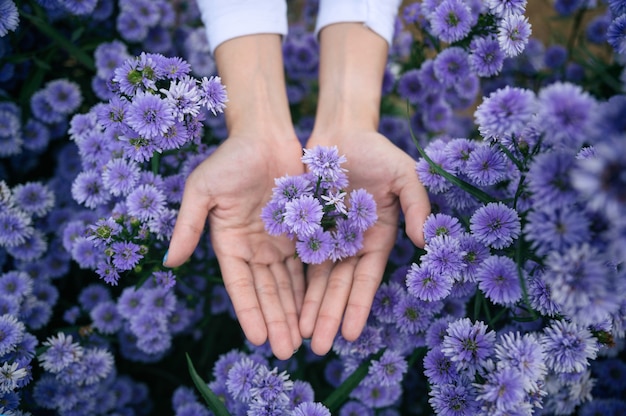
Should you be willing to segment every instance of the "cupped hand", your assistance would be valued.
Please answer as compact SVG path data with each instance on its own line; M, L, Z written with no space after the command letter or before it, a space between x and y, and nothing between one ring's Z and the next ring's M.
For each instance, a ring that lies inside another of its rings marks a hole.
M300 330L303 338L311 338L311 349L318 355L326 354L331 348L340 326L344 338L350 341L358 338L366 323L375 294L380 284L387 261L396 239L400 208L405 216L407 234L414 244L424 247L423 224L430 211L430 205L427 193L417 176L413 159L380 134L368 131L343 133L334 137L310 137L306 147L337 145L340 154L346 155L347 161L342 167L346 167L351 189L363 188L372 194L377 204L378 221L364 233L363 248L354 256L335 263L328 261L319 265L310 265L307 270L307 288L300 318Z
M302 265L294 256L295 249L294 242L285 237L270 236L265 230L260 214L262 208L271 196L275 178L288 174L295 175L303 172L301 144L296 140L284 140L238 137L230 137L222 144L190 174L186 182L182 201L165 263L169 267L179 266L191 256L205 228L207 217L212 244L219 263L225 286L232 301L238 319L247 339L255 345L260 345L268 339L276 358L288 359L300 345L302 340L298 325L298 318L304 294L304 278Z

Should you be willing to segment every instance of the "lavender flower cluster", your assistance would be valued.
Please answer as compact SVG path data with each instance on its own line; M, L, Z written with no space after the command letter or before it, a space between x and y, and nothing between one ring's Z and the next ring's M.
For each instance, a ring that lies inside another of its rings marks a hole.
M363 233L374 224L377 218L375 200L365 189L353 189L346 200L348 181L346 170L340 166L346 161L345 156L339 154L336 146L330 147L317 146L312 149L304 149L302 161L308 169L307 173L296 176L286 176L276 179L271 199L263 209L261 215L267 231L270 235L280 235L285 234L296 241L296 253L303 262L309 264L318 264L328 259L335 261L355 255L363 247Z
M529 17L526 0L426 0L402 3L384 77L379 131L416 159L416 173L427 188L433 209L424 226L426 246L418 250L400 230L363 334L351 343L338 334L330 355L317 357L305 343L290 361L275 360L268 345L252 346L242 338L208 238L203 237L190 262L174 270L162 270L161 258L170 235L187 175L227 136L222 112L226 99L194 1L138 0L0 0L0 414L143 415L172 411L176 416L213 415L194 387L182 357L187 353L229 414L364 415L436 414L441 415L626 415L626 299L626 220L626 123L626 3L622 0L582 1L555 0L540 12L554 15L549 28L561 41L532 36L531 30L544 23ZM343 157L333 148L305 149L306 175L280 178L264 214L268 232L296 239L301 259L311 263L348 257L359 250L363 231L376 220L376 204L364 190L349 191ZM312 127L319 53L313 30L318 1L306 0L301 3L302 20L293 22L282 44L289 98L297 133L304 145Z

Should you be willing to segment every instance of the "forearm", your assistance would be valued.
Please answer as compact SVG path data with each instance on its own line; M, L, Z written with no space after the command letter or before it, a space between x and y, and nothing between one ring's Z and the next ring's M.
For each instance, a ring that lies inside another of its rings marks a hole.
M378 128L382 83L388 52L388 44L382 37L360 23L339 23L324 27L320 33L320 60L319 79L320 87L316 119L313 132L318 137L337 134L341 130L350 131L361 130L374 131Z
M281 139L285 138L292 139L296 138L292 123L286 91L282 55L281 39L279 34L257 34L233 38L222 43L215 49L215 58L219 74L227 90L229 100L225 112L226 122L230 136L237 136Z

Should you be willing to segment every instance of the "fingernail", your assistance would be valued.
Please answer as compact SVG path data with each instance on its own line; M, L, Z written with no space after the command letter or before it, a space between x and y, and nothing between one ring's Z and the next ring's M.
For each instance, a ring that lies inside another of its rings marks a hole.
M162 263L164 266L166 262L168 258L168 256L169 250L167 250L164 255L163 258Z

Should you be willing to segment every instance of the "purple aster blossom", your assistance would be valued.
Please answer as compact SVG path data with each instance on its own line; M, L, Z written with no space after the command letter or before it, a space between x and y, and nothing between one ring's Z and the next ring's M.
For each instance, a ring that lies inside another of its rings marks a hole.
M341 164L346 162L346 159L344 155L339 155L337 146L327 147L321 146L317 146L312 149L304 149L304 154L301 159L303 163L307 166L310 172L314 175L329 183L339 182L345 178L345 169L341 168Z
M516 263L508 257L494 255L484 260L476 273L476 279L478 283L479 289L485 293L486 297L496 304L510 306L521 299L522 291L518 275Z
M120 276L119 272L109 259L98 262L95 268L96 273L98 274L99 278L103 280L108 284L112 286L117 286Z
M106 286L99 284L90 284L83 289L80 293L78 299L81 306L84 310L89 311L93 308L100 303L105 302L111 300L110 290Z
M0 316L0 356L3 356L15 350L17 346L23 339L25 333L25 325L14 316L12 315L5 314Z
M531 33L531 25L526 16L519 14L510 14L503 17L498 26L498 41L502 49L507 57L515 57L522 53L526 46Z
M266 232L274 237L284 233L288 233L290 229L285 222L285 215L286 211L284 202L279 201L275 199L271 199L262 209L261 214L261 218L263 221Z
M419 76L419 69L412 68L408 70L401 75L397 83L397 91L400 97L407 99L410 103L415 104L422 102L426 95L426 91Z
M104 204L110 199L110 195L107 191L102 181L101 175L96 170L86 170L79 173L72 184L71 191L72 196L76 202L92 209Z
M371 311L373 316L380 322L385 323L392 323L396 320L394 313L394 307L402 297L404 293L404 287L399 283L391 281L389 282L383 282L378 289L373 300Z
M284 222L291 232L297 235L301 238L305 238L311 235L321 228L321 223L323 215L323 208L318 199L307 194L286 203L285 205Z
M204 76L200 82L200 87L201 97L200 104L204 106L215 115L223 112L228 101L226 90L226 87L221 82L221 78L218 76L212 76L208 78Z
M171 102L151 93L139 92L133 99L127 110L126 119L126 123L135 130L138 135L148 138L154 138L165 133L174 124L175 120L176 109L172 106Z
M463 269L465 265L463 259L466 253L461 250L459 242L457 238L446 235L432 237L425 247L426 253L421 259L423 266L427 267L427 270L422 270L419 274L421 278L427 280L421 283L434 283L429 280L435 275L444 275L448 277L442 277L439 282L434 282L436 286L441 285L441 290L445 291L448 286L447 278L454 280L459 280Z
M149 220L147 224L150 232L154 234L157 240L161 241L168 240L171 238L177 217L178 211L173 209L165 209L160 212L160 214Z
M14 298L20 301L33 293L33 280L26 272L15 270L13 270L0 275L0 294Z
M104 253L96 247L94 241L84 236L77 236L72 244L71 251L72 259L83 269L95 269L98 263L104 259Z
M47 239L43 232L38 229L34 229L32 233L26 237L24 241L18 245L9 246L5 247L7 253L16 259L28 262L38 259L43 256L48 248L48 244Z
M29 375L29 370L18 362L8 363L10 362L5 362L0 368L0 393L2 396L3 404L6 404L6 394L20 387L21 382L25 381Z
M528 298L533 309L546 316L553 317L561 314L561 307L553 300L552 293L552 283L545 281L549 279L545 279L541 273L540 275L531 277L527 279L528 291Z
M590 19L585 31L586 39L590 43L598 45L604 44L608 41L607 36L608 29L613 20L610 13L606 13L597 15ZM618 33L617 36L621 36Z
M289 401L288 393L293 387L293 381L289 380L289 376L286 371L284 371L279 373L277 368L273 368L272 370L265 366L259 366L253 381L254 385L250 390L251 395L256 399L266 403L276 402L282 404L287 404Z
M422 121L426 130L433 132L443 132L449 127L452 114L452 109L448 101L442 99L436 101L425 107L425 109L422 113Z
M560 149L539 154L532 159L527 176L528 180L528 188L536 206L547 206L560 207L573 204L577 198L577 194L573 188L570 175L575 162L574 155L568 150L564 149Z
M501 181L505 180L510 175L512 169L505 154L496 146L485 144L477 146L470 154L464 172L472 182L480 186L485 186L494 185Z
M527 216L524 231L525 236L538 255L545 255L552 251L562 252L568 248L589 241L590 237L590 222L588 217L583 210L571 205L566 205L562 207L539 206L529 212Z
M482 37L474 37L470 44L469 64L473 72L480 77L490 77L499 74L502 69L505 56L497 40L494 36L486 36Z
M516 211L499 202L497 203L489 203L475 211L470 220L470 228L472 233L480 242L497 249L501 249L510 246L514 240L519 236L521 230L520 219Z
M54 110L62 114L69 114L75 112L82 102L83 98L78 84L72 81L65 79L55 79L47 83L44 89L46 99Z
M447 329L450 322L451 322L455 319L450 313L441 317L434 319L426 331L425 336L425 340L426 346L430 349L439 349L447 333ZM450 310L446 305L445 310ZM447 303L448 306L451 303Z
M172 291L162 286L156 286L156 287L145 290L142 300L142 308L145 312L157 315L168 316L175 310L176 304L176 297Z
M524 389L523 381L518 370L510 367L504 367L488 373L486 379L485 383L478 386L478 395L476 399L492 404L496 411L501 412L515 411L524 400L526 395Z
M334 261L350 257L356 255L363 246L363 231L355 225L352 221L340 219L337 222L336 229L331 232L333 243L333 248L329 256Z
M563 313L577 323L589 325L602 322L608 315L614 313L619 309L620 299L616 285L617 273L609 268L597 249L585 243L581 245L571 247L563 253L551 252L546 259L546 278L552 282L552 298L560 307Z
M436 78L445 86L452 86L468 76L470 72L468 53L460 47L452 46L446 48L438 54L433 63L433 68Z
M180 173L177 173L170 175L163 178L163 190L169 203L181 203L184 190L185 182L186 178Z
M526 333L522 335L518 332L509 332L504 334L499 338L495 348L495 354L498 361L498 368L512 368L518 371L523 385L524 391L529 392L538 391L539 385L544 379L547 373L547 369L545 363L545 356L542 344L538 340L536 333Z
M127 59L123 64L115 69L112 81L116 84L122 94L132 97L139 91L152 90L156 90L157 70L157 65L151 54L142 53L140 56ZM129 13L119 13L117 21L118 29L124 38L125 31L120 29L120 23L124 24L129 23L141 29L141 34L145 35L147 28L137 20L137 18Z
M429 402L436 414L450 416L471 416L479 414L480 407L476 398L478 393L475 387L468 383L451 383L453 384L433 385L429 393L430 397Z
M45 89L37 90L31 97L30 102L31 111L35 118L47 124L53 124L62 122L66 116L54 108L49 101Z
M361 401L368 407L374 409L378 409L388 407L395 403L399 399L402 394L402 388L400 384L397 384L388 386L384 386L373 384L361 383L355 388L351 394L351 397Z
M478 239L471 234L465 233L458 237L460 250L466 254L463 257L463 261L465 265L462 270L461 274L465 282L476 282L477 272L483 261L490 256L490 249L482 243L478 241Z
M108 103L97 106L94 111L96 115L97 121L104 129L118 128L127 128L126 120L130 102L124 97L119 97L115 96L110 99ZM72 119L72 124L74 124L75 120L79 120L79 115L75 115Z
M556 147L562 146L568 149L578 149L594 132L596 120L596 110L598 105L595 99L578 85L570 83L557 82L543 88L538 95L539 106L537 124L543 128L545 142Z
M545 352L545 363L548 369L558 373L579 373L584 371L589 365L589 361L596 358L598 350L598 343L589 330L573 323L559 320L555 320L543 331L540 340Z
M60 5L73 15L82 16L90 15L95 9L98 2L98 0L59 0Z
M426 90L430 95L435 94L439 94L444 87L437 74L435 68L435 60L431 59L426 59L422 64L419 70L419 74L418 75L423 85Z
M83 377L85 385L91 385L99 381L106 379L113 369L114 367L114 360L113 355L109 351L102 348L87 348L84 353L82 359L83 369Z
M344 200L347 192L339 191L333 193L330 189L327 195L320 195L322 201L324 201L324 206L330 206L336 213L341 214L347 215L347 211Z
M64 332L59 332L54 336L50 336L43 343L43 347L48 347L38 358L41 365L45 370L54 373L58 373L73 363L80 361L83 357L84 351L83 347L74 342L71 335L66 336Z
M546 67L553 70L558 70L564 66L567 61L568 57L568 53L566 48L562 45L558 44L554 44L549 46L545 51L544 58L544 62Z
M111 79L114 75L115 69L119 67L127 60L131 58L128 52L127 45L119 40L116 39L110 42L99 43L94 52L94 57L96 68L96 73L98 77L107 80Z
M273 189L273 195L276 201L284 203L297 199L305 195L309 195L313 190L311 182L303 175L298 175L294 176L287 175L275 179L275 186Z
M289 392L289 396L290 404L293 408L301 404L301 403L312 402L314 401L314 392L313 388L310 383L302 380L294 380L292 388Z
M175 117L178 121L183 121L186 116L197 117L199 114L201 106L201 95L196 82L192 77L188 76L171 82L168 89L159 89L165 96L165 101L169 103L168 107L172 109Z
M155 186L148 184L137 186L127 197L126 202L128 210L128 214L137 218L142 221L147 221L160 215L165 209L166 205L165 196L162 191Z
M432 194L441 194L447 191L451 188L451 183L437 172L435 170L424 158L420 158L416 163L416 171L421 181L428 189ZM449 172L453 169L450 161L444 149L430 149L426 149L427 154L434 163L440 166L444 170Z
M459 378L464 377L458 373L454 364L441 350L439 347L434 347L427 352L424 358L424 373L432 386L439 385L454 384Z
M121 294L117 300L117 307L118 311L123 318L128 319L138 314L142 306L143 302L143 297L145 292L142 290L137 290L133 287L128 287L123 289Z
M292 415L295 416L331 416L330 410L325 406L321 403L315 402L303 402L294 408Z
M35 216L42 217L48 213L53 208L55 200L54 193L45 185L40 182L28 182L26 183L18 184L12 189L14 201L18 205L20 209L27 213Z
M0 16L2 16L0 19L0 38L8 34L9 31L15 31L19 24L19 15L17 7L12 0L0 0Z
M112 263L119 271L131 270L136 266L143 257L142 248L138 244L128 241L118 241L111 244L110 249L112 253Z
M447 334L444 338L441 349L444 354L456 365L457 370L465 372L469 377L473 377L477 372L481 372L491 358L494 352L496 336L495 332L488 330L487 325L479 321L472 323L469 318L464 318L450 323L448 327Z
M251 389L254 387L254 379L259 369L260 365L248 357L244 357L237 361L236 361L228 371L225 383L227 390L235 399L246 403L250 401L252 397Z
M477 108L474 114L476 123L482 136L488 139L497 140L510 139L514 136L519 136L527 125L532 122L534 116L538 108L537 99L532 91L526 89L507 86L491 93Z
M178 149L187 143L190 139L190 132L184 123L177 121L169 127L163 134L156 137L155 142L157 148L164 150Z
M97 304L89 313L95 329L104 334L113 334L121 328L122 324L122 318L117 309L116 304L112 301L108 301Z
M473 24L473 17L469 7L463 0L443 0L428 17L431 27L431 32L443 41L447 43L452 43L460 40L466 37L469 33Z
M29 118L22 128L22 133L23 147L28 150L39 152L47 148L50 141L50 131L45 124L33 118Z
M331 253L334 247L332 236L329 231L324 231L321 227L316 229L313 233L303 239L296 242L296 250L302 262L309 264L319 264L327 260Z
M527 0L487 0L486 2L490 12L499 17L504 17L510 15L519 15L524 14L526 10Z
M588 207L594 211L603 213L610 219L614 221L622 218L626 203L626 174L624 174L626 167L626 142L622 136L612 136L594 145L593 156L577 160L571 172L571 184L584 197Z
M114 158L105 164L102 174L102 180L103 184L106 188L113 196L128 195L135 187L139 178L140 169L136 162L120 158Z
M362 231L366 230L374 224L378 218L376 212L376 203L371 194L363 189L355 189L350 192L349 200L350 206L347 213L348 219L354 227Z
M403 334L416 334L427 329L433 316L436 312L437 302L427 302L410 295L404 294L393 307L393 311L396 318L394 323L397 330Z
M373 360L370 365L368 371L368 377L376 384L384 386L388 386L401 383L405 374L408 370L408 364L406 360L399 352L392 350L386 350L378 360Z
M614 19L609 25L606 32L606 38L609 44L618 54L622 54L626 53L626 36L624 33L626 29L626 14L623 14Z
M191 71L191 65L180 57L168 57L160 62L160 72L166 77L173 80L181 80L186 79L189 75Z
M19 209L2 207L0 214L0 246L7 247L15 247L25 243L29 237L33 235L34 229L32 226L32 217Z

